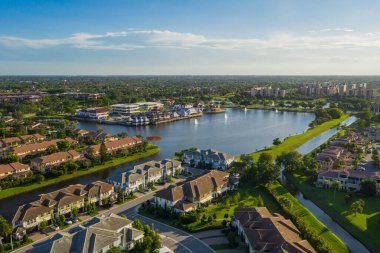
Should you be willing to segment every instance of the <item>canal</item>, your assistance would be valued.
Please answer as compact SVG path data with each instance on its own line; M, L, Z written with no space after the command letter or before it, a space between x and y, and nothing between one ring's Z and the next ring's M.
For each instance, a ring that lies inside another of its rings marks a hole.
M350 248L352 252L369 253L369 250L361 243L338 224L327 214L311 201L305 198L301 192L296 192L295 195L298 201L302 203L308 210L314 214L316 218L324 224L336 235ZM319 146L325 142L339 131L338 127L334 127L324 132L300 146L297 150L304 155L309 153ZM356 117L352 116L341 123L341 125L346 125L348 126L355 122L358 119Z

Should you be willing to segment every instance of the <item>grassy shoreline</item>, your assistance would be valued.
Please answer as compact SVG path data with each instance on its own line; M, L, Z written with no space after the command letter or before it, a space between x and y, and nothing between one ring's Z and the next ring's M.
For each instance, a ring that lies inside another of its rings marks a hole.
M250 109L269 110L274 111L272 110L277 109L278 111L293 112L314 113L313 112L315 111L312 109L296 108L286 107L272 106L254 105L247 105L249 106L239 105L234 104L232 105L224 105L221 107L226 108L244 109L245 108Z
M284 152L292 151L320 134L330 129L339 125L339 124L350 116L346 114L337 119L331 120L332 121L325 122L313 128L308 129L306 132L300 134L287 137L282 143L276 146L272 146L266 149L251 153L254 159L257 160L261 153L270 152L275 159L279 155L280 155Z
M15 187L3 190L0 191L0 200L29 191L35 190L41 188L48 186L71 179L82 176L90 174L119 165L125 163L137 160L143 158L151 156L159 152L161 148L157 147L153 147L155 148L149 149L143 153L139 153L134 155L120 158L113 159L109 161L102 165L98 165L93 167L86 170L79 170L73 174L69 174L61 176L57 178L52 179L48 179L40 183L34 183L34 184Z

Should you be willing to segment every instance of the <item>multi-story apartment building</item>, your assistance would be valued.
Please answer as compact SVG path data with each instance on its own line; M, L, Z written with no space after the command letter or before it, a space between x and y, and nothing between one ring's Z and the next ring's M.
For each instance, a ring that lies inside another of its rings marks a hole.
M105 93L92 93L74 92L64 92L66 93L61 93L57 95L68 97L66 98L70 99L74 99L72 100L81 99L99 99L105 96Z
M91 119L107 119L109 115L109 109L102 107L96 107L92 108L81 109L73 116L75 117Z
M285 90L278 88L273 88L270 86L265 86L263 87L255 87L251 89L251 96L254 97L263 97L261 98L268 97L285 97L286 95L286 90Z
M139 113L140 111L140 106L137 104L114 104L116 105L112 105L112 109L110 113L113 115L128 116Z
M304 84L299 87L299 93L308 96L317 95L315 96L326 95L336 95L348 97L357 97L365 99L374 99L377 95L377 89L371 89L367 88L367 84L365 83L358 84L352 83L353 84L339 83L327 82L322 84L320 83Z

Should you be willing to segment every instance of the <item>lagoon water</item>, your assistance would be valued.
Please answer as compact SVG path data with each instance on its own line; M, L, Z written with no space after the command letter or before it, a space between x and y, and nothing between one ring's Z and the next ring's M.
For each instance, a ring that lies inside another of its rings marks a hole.
M248 153L272 145L273 139L278 138L282 139L288 136L303 132L307 129L310 122L315 118L314 114L308 113L284 112L278 112L266 110L259 110L227 109L226 113L214 114L206 114L196 119L195 118L154 126L133 127L129 126L96 124L95 123L81 122L76 125L78 129L96 130L101 129L105 132L115 134L122 132L126 132L131 136L140 134L144 136L161 136L161 140L154 143L160 146L161 152L153 156L88 175L76 178L40 189L14 196L9 199L0 200L0 214L7 216L14 212L19 205L32 201L40 194L56 190L71 184L81 183L86 184L96 180L102 180L116 175L123 171L130 169L136 164L155 159L161 159L173 157L175 152L193 146L205 149L210 148L221 150L235 155L243 153Z
M278 138L282 139L288 136L303 132L307 129L310 122L315 118L314 114L306 113L284 112L278 112L267 110L259 110L227 109L226 113L212 114L206 114L201 117L161 125L134 127L129 126L109 125L98 124L83 122L78 123L77 128L97 131L96 130L101 129L105 132L113 134L126 131L130 136L140 134L144 136L151 136L156 135L161 136L162 140L155 143L161 147L160 158L174 157L174 152L193 146L205 149L209 148L221 150L235 155L252 152L256 150L272 145L273 139Z

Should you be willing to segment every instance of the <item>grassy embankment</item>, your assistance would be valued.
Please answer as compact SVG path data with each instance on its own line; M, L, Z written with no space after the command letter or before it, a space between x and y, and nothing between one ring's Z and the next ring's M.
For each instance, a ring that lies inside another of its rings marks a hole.
M353 201L357 200L357 195L350 203L346 203L344 197L347 193L343 192L333 192L332 190L326 189L318 188L308 183L306 176L301 173L295 173L287 177L304 195L306 197L312 201L328 214L339 224L346 230L368 247L371 252L378 252L380 248L380 240L378 240L380 229L380 200L376 197L364 197L365 205L363 213L354 214L350 212L350 206Z
M284 187L280 183L276 182L275 183L268 185L268 191L273 191L274 197L278 200L282 198L285 198L291 202L291 207L290 209L291 215L298 217L308 228L311 231L317 235L331 247L333 248L334 252L341 253L345 253L350 252L349 248L333 233L322 223L306 208L302 204Z
M129 162L146 157L151 156L159 152L160 148L156 146L150 146L152 147L146 151L147 152L135 154L131 156L116 158L106 162L105 164L95 166L86 170L79 170L74 173L61 176L57 178L48 179L40 183L35 183L28 185L21 186L7 189L0 191L0 199L3 199L9 197L29 191L45 187L54 184L78 177L97 172L98 171L110 168L124 163Z
M288 152L294 150L303 144L308 141L329 129L334 127L340 124L341 122L350 116L346 114L337 119L332 120L324 123L313 128L308 129L306 132L296 135L290 136L284 139L282 143L276 146L272 146L266 149L256 152L252 153L254 160L257 160L261 153L270 152L275 159L279 155L280 155L284 152Z

